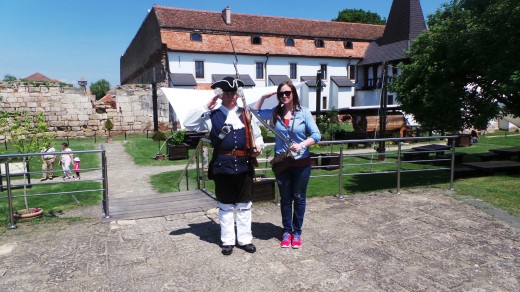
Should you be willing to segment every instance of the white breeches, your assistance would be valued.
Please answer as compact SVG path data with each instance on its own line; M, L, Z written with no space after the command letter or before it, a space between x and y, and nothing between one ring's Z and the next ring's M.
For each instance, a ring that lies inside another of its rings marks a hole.
M252 243L251 218L251 210L252 202L232 204L223 204L219 202L218 204L219 210L219 220L221 228L221 239L223 245L234 245L237 240L239 245L244 245ZM237 230L235 238L235 209L236 211L236 226Z

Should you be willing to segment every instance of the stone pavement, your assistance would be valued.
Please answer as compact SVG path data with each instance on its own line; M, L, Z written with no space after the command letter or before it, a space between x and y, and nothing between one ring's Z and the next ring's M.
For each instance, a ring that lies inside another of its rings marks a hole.
M471 205L453 198L451 192L445 189L427 188L402 190L401 196L391 192L359 194L341 200L331 197L309 199L303 233L303 247L299 250L279 248L281 233L279 207L271 203L255 204L253 211L253 235L258 251L253 255L236 248L231 256L224 256L220 254L218 217L215 209L201 212L147 219L101 223L99 206L95 208L96 214L85 221L49 223L29 225L19 224L17 229L8 231L0 236L0 291L282 291L286 290L313 291L520 291L520 232ZM92 213L89 207L69 213L75 215ZM143 173L134 167L134 173Z

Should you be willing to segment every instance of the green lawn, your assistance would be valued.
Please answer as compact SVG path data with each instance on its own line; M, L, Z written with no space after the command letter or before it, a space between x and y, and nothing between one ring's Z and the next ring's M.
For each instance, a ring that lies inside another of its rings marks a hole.
M173 161L166 159L161 161L159 160L155 160L155 154L159 152L159 148L161 153L166 154L167 150L167 145L162 141L159 143L151 139L146 137L146 135L132 135L124 142L124 146L127 153L132 157L133 161L136 165L161 166L168 165L173 165L186 164L186 160L173 160ZM190 150L190 155L192 154L192 150Z
M97 181L76 181L69 183L63 183L35 185L27 189L27 195L37 195L51 193L58 193L72 191L79 191L74 194L58 194L46 196L28 196L28 204L30 208L36 207L44 209L44 214L47 218L54 217L55 215L72 208L100 204L102 195L102 191L86 192L81 192L87 190L98 190L102 188L101 182ZM84 150L92 150L101 148L99 143L94 143L94 139L69 139L68 143L71 149L75 151ZM81 158L81 169L95 168L99 167L100 157L99 153L83 153L75 155ZM0 224L5 225L8 223L8 212L7 199L3 197L0 201ZM41 171L41 159L35 156L30 159L29 166L29 172L35 172ZM23 197L13 198L13 210L25 209L25 206ZM61 168L58 163L59 157L55 163L54 182L60 182L63 175ZM34 173L30 175L31 184L35 183L39 183L42 176L40 173ZM68 141L66 140L56 140L51 142L57 151L61 151L61 143ZM13 197L25 195L23 188L17 188L12 191ZM23 184L21 177L13 177L13 184ZM3 148L3 152L13 153L12 149L7 144L7 149ZM7 196L7 192L4 187L0 195L2 197ZM5 186L5 178L2 178L2 182Z
M520 182L518 175L497 174L493 176L461 179L454 182L455 193L459 196L468 196L483 200L516 216L520 216L520 192L518 192ZM358 193L386 190L396 190L397 180L395 173L385 174L368 174L366 173L394 170L396 157L388 155L385 160L388 164L379 165L376 157L369 156L344 158L344 163L353 164L345 167L343 181L342 189L344 195L354 195ZM457 152L467 153L463 162L480 161L476 154L487 152L491 149L508 147L520 145L520 135L510 134L506 137L503 132L482 136L479 142L468 147L455 148ZM401 188L449 188L449 171L435 170L433 171L407 172L401 174ZM311 178L308 188L308 197L337 195L339 191L339 183L337 171L313 170L312 176L333 175L329 177ZM177 192L177 181L181 173L180 171L173 171L159 174L152 177L152 186L161 193ZM402 169L407 170L426 169L439 167L424 164L402 163ZM196 177L194 169L190 174L190 188L193 189L196 184ZM327 147L319 147L320 152L331 152ZM213 184L211 180L207 185L208 190L213 190ZM184 178L180 187L185 188ZM334 146L337 150L339 146ZM361 163L365 165L355 165Z
M499 174L493 176L456 180L454 186L457 196L468 196L480 199L509 212L514 215L520 216L519 175L512 176ZM391 170L395 170L395 157L388 155L384 161L390 164L378 165L377 158L372 156L354 157L346 158L343 163L354 164L345 167L344 173L348 175L344 176L342 187L344 195L354 195L358 193L396 189L396 174L365 174L372 172ZM92 192L70 195L57 195L34 197L29 197L29 206L44 208L47 218L52 218L55 214L68 209L76 207L100 204L101 200L101 192ZM144 135L133 135L126 138L120 136L113 139L123 142L126 150L133 159L135 164L156 166L171 165L185 165L187 160L173 161L168 160L160 161L153 159L159 148L158 144ZM511 133L505 136L503 132L482 136L479 142L469 147L457 148L456 151L466 153L465 161L478 161L476 154L487 152L491 149L520 145L520 135ZM401 188L407 188L436 187L445 189L449 187L449 175L447 171L405 172L401 177ZM312 178L309 184L308 191L309 196L322 196L337 195L339 191L339 183L337 171L314 170L312 175L331 175L330 177ZM34 194L70 191L101 188L101 182L81 182L74 183L34 186L28 192ZM180 171L162 173L151 177L153 187L161 193L176 192ZM98 139L96 144L93 139L71 139L69 144L72 150L85 150L98 149L103 139ZM99 164L99 154L81 154L81 168L96 168ZM0 221L3 225L7 225L7 199L0 199ZM429 165L418 165L410 163L403 163L402 167L409 170L434 167ZM41 170L41 163L36 159L32 159L30 163L30 170L37 171ZM336 146L331 150L325 146L320 146L316 152L336 152L340 149ZM14 210L23 208L23 198L14 199ZM190 189L195 187L195 170L190 170ZM19 189L13 191L14 196L23 195L23 190ZM56 140L53 144L58 150L63 140ZM210 190L214 189L213 181L208 181L206 187ZM40 175L34 174L31 181L39 181ZM185 188L184 178L181 183L181 187ZM165 145L160 151L166 153ZM0 196L6 196L6 192L2 191ZM350 175L355 173L365 173L363 174ZM268 177L273 173L267 172ZM262 163L262 168L267 166ZM354 165L362 163L366 165ZM60 168L56 163L56 169ZM7 152L11 151L8 146Z

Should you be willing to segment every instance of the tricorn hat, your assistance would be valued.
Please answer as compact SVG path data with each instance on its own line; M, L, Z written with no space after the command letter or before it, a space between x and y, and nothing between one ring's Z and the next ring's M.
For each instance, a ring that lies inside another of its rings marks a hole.
M236 92L238 89L238 87L242 87L245 85L244 84L241 80L233 78L228 76L221 80L213 83L211 86L212 89L219 88L221 88L223 92Z

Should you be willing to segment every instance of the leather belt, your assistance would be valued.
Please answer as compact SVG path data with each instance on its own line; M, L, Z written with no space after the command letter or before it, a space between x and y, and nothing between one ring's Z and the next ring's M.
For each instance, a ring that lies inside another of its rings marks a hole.
M219 150L219 154L221 155L236 156L238 157L249 156L249 153L245 150L237 150L233 149L235 150Z

